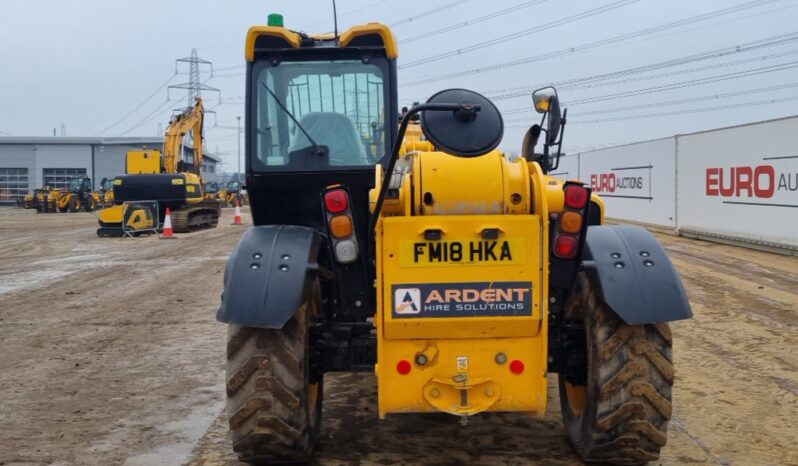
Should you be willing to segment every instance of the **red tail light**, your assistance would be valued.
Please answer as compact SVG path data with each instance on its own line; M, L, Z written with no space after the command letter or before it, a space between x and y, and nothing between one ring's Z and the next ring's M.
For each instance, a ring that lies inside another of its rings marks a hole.
M523 362L519 360L512 360L509 366L510 371L514 374L519 375L524 372L525 368L525 366Z
M406 360L400 360L397 364L396 368L398 373L401 375L405 375L409 374L412 368L412 366L410 362Z
M579 244L577 238L570 235L562 234L556 237L554 248L554 252L555 256L564 259L571 259L575 257L577 253Z
M589 196L588 190L582 186L574 184L575 185L569 185L565 187L564 201L566 206L575 209L580 209L584 208L588 200Z
M348 207L348 197L346 192L341 189L334 189L325 193L324 200L326 208L330 213L337 213L344 212Z

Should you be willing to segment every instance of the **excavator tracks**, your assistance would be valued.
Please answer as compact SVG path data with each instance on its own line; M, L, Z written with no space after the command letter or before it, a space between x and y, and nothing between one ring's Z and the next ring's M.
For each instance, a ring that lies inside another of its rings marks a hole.
M218 224L218 220L221 214L221 204L216 200L210 200L172 211L171 216L173 231L177 233L189 232L195 230L205 228L215 228Z

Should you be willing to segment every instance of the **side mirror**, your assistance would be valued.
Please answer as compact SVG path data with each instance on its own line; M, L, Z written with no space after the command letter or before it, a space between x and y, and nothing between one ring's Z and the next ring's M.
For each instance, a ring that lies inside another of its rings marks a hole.
M503 122L500 112L490 100L475 92L463 89L449 89L437 93L428 99L425 105L431 106L442 105L454 105L455 109L446 111L422 111L421 116L421 129L428 140L437 147L450 154L462 157L474 157L482 155L496 148L501 141L503 134Z
M561 129L562 117L559 101L556 89L552 87L547 87L533 91L533 102L536 112L549 115L546 141L549 146L556 143Z

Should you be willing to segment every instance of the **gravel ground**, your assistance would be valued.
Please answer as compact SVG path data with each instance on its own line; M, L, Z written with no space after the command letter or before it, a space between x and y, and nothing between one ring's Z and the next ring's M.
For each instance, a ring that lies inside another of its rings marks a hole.
M224 262L246 227L229 226L233 210L226 209L219 228L163 240L153 237L121 240L96 238L94 214L37 214L33 212L0 207L0 465L181 465L234 465L224 414L224 326L215 322ZM774 465L798 463L798 353L798 259L666 235L659 235L684 280L696 317L673 325L677 378L674 393L674 418L660 464ZM562 429L554 377L547 416L538 419L516 414L480 415L464 428L448 415L397 415L377 420L374 376L363 374L331 374L325 378L323 426L315 464L508 464L578 464Z

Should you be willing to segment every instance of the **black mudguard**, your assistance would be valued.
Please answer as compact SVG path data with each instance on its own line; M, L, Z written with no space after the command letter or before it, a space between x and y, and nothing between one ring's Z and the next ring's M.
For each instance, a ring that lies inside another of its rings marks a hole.
M316 229L296 226L270 225L250 228L244 235L226 263L224 278L224 289L221 299L221 305L217 313L217 321L246 326L275 329L282 328L300 308L309 292L314 275L318 268L317 260L322 237Z
M652 234L642 227L613 225L589 226L586 237L584 263L586 270L597 277L606 303L629 325L665 322L690 318L693 314L683 286L677 272L660 244Z

